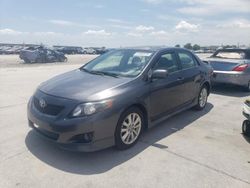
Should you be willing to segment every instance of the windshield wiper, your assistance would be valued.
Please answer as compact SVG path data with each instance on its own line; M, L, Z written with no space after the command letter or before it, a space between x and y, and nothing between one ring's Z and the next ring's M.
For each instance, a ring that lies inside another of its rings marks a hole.
M117 74L109 72L97 71L90 70L83 68L80 69L82 70L89 73L99 75L104 75L111 76L117 78L119 77Z
M97 71L93 71L93 73L99 74L102 75L100 74L110 76L117 78L119 77L117 74L109 72Z

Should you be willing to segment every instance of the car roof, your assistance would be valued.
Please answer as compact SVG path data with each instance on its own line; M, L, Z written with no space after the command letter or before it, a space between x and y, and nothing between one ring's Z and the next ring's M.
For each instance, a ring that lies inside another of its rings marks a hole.
M229 52L243 52L250 53L250 49L240 48L229 48L225 49L218 49L217 52L222 52L220 51Z
M174 47L158 46L146 46L144 47L133 47L119 48L115 49L117 50L122 49L133 50L137 50L146 51L157 52L161 51L178 49L189 51L189 50L182 48Z
M220 49L216 50L212 56L216 56L219 52L241 52L245 53L246 56L245 57L246 59L250 59L250 49L238 48L230 48L226 49Z

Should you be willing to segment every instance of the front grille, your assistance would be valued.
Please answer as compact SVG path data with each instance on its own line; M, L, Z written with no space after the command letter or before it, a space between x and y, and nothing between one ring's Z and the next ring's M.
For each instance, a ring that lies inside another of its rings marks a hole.
M64 107L62 106L50 104L48 104L43 108L40 106L39 101L38 99L34 97L34 105L36 109L42 113L49 115L55 116L59 114L63 109Z

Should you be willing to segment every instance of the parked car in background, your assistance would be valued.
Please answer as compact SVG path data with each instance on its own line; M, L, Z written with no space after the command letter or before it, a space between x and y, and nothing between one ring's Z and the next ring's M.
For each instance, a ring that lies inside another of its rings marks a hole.
M214 73L212 79L212 83L221 83L238 85L244 87L246 91L250 92L250 49L218 49L212 56L208 58L204 59L204 61L208 62L213 67L214 71Z
M138 140L143 131L155 125L169 117L184 110L194 107L198 110L205 108L210 90L210 77L212 73L212 68L203 62L195 55L191 52L187 50L179 48L163 48L161 49L125 49L113 50L97 57L80 68L55 77L41 84L31 98L28 104L28 113L29 125L40 135L59 144L63 148L80 151L95 151L115 145L119 149L126 149L134 145Z
M247 99L244 104L243 109L243 114L247 119L243 121L242 126L242 133L246 136L250 137L250 99Z
M53 48L57 51L61 52L65 54L83 54L84 52L83 48L82 47L68 46L53 46Z
M19 55L20 59L24 60L25 63L42 63L59 62L63 62L67 61L67 57L62 53L57 51L46 48L45 48L41 46L33 50L30 50L30 48L25 50L21 50Z
M0 49L0 54L8 54L8 50L12 49L11 48L10 46L1 46Z
M6 54L19 54L20 52L23 48L23 46L14 46L12 47L7 50L6 49Z
M108 51L105 47L97 48L97 47L93 49L96 51L96 54L101 54L99 55L106 53Z
M84 48L84 54L96 54L96 50L93 48Z

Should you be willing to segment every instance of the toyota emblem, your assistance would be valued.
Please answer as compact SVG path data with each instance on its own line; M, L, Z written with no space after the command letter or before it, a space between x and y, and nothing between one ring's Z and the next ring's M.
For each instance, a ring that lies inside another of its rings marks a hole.
M47 105L45 100L41 98L39 101L39 104L41 108L45 108Z

